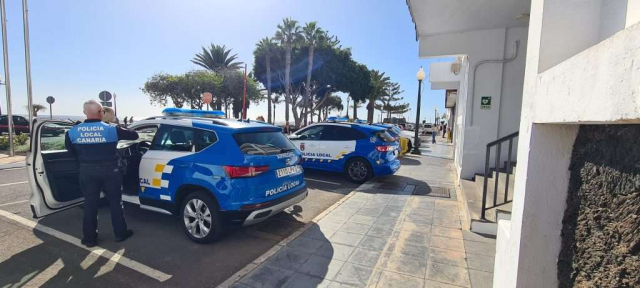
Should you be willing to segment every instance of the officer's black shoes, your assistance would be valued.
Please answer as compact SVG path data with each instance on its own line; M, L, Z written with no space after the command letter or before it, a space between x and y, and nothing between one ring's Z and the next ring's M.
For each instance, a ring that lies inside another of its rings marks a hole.
M118 242L122 242L129 238L133 235L133 231L128 229L124 231L123 235L120 236L115 238L115 241Z
M89 248L93 247L97 245L97 240L91 240L93 241L86 240L82 239L84 240L81 240L81 244L82 244L88 248Z

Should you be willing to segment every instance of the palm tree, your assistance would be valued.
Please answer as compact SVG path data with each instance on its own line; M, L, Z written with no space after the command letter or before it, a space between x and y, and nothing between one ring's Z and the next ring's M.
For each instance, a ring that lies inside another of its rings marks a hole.
M241 62L233 62L238 59L237 54L230 55L232 49L227 49L225 45L222 46L211 43L208 51L205 47L202 47L202 53L197 53L195 57L190 61L210 71L217 72L223 69L231 69L233 70L240 69L243 63Z
M290 18L285 18L282 23L277 26L279 30L276 32L275 39L281 42L281 45L285 45L285 110L285 121L288 122L289 120L289 104L291 100L290 70L291 62L291 55L292 45L300 39L301 33L300 26L298 25L298 21L293 20Z
M270 69L271 62L270 58L273 49L275 45L272 38L266 37L258 42L256 46L258 50L264 51L266 60L267 88L268 115L267 120L268 123L272 123L271 120L272 116L271 103L271 67ZM275 114L274 117L275 119Z
M375 103L385 92L385 88L390 84L390 78L384 75L386 74L377 70L371 70L371 80L372 90L369 96L367 107L368 113L367 122L373 122L375 107Z
M273 98L272 102L273 106L273 120L272 124L276 125L275 124L275 118L276 112L275 114L276 109L276 105L282 103L281 95L277 95Z
M325 31L321 28L317 26L317 22L313 21L306 24L303 28L303 35L305 39L306 43L309 47L308 54L308 59L307 76L305 88L305 95L303 100L305 109L304 120L305 127L308 123L307 109L309 109L309 103L311 91L311 80L313 64L314 52L315 47L319 42L323 41L327 38Z
M36 117L38 112L41 111L46 111L47 109L47 107L41 104L34 103L33 105L32 103L33 115L35 117ZM29 109L29 106L27 105L26 104L25 108L28 112Z
M224 86L226 78L226 72L240 69L243 63L234 61L238 59L237 54L230 55L232 50L233 49L227 49L225 45L216 45L212 43L208 50L204 47L202 47L202 53L197 53L191 62L213 72L222 74L222 85ZM223 102L226 100L223 95L217 95L216 109L221 111Z

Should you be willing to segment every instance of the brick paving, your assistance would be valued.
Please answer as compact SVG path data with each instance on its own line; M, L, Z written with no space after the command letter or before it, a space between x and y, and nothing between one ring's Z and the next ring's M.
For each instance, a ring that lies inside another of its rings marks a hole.
M458 287L492 287L495 240L461 229L460 214L451 171L452 160L434 155L436 157L409 155L403 159L403 165L396 175L372 180L359 188L343 202L297 237L232 285L232 287ZM413 192L428 190L449 191L450 198L441 193L432 195ZM438 145L432 151L450 153L450 145Z

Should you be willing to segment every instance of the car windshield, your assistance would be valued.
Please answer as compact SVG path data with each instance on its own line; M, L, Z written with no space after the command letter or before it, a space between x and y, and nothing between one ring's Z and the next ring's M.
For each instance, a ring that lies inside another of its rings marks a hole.
M283 133L279 132L253 132L251 133L242 133L234 134L233 136L240 149L244 154L255 155L274 155L290 151L295 149L295 147Z

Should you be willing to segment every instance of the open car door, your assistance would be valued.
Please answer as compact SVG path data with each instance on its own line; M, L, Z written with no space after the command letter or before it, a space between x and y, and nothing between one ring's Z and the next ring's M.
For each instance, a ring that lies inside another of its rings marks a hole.
M31 192L30 203L34 218L40 218L82 204L84 200L79 184L78 173L78 162L74 155L67 151L65 147L65 134L74 124L69 121L34 121L31 137L31 146L27 161L28 178Z

